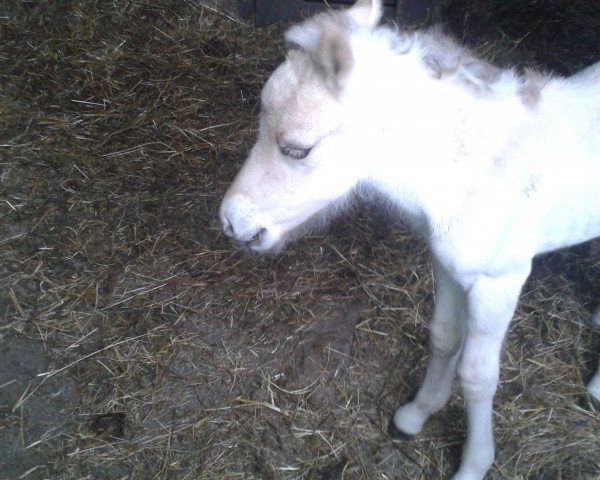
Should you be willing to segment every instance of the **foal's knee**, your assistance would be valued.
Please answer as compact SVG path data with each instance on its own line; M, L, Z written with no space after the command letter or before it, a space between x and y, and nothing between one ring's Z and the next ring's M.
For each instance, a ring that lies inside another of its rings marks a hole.
M434 323L430 329L430 348L432 354L440 357L449 359L459 353L463 343L463 331L456 325L441 322L439 323Z
M457 368L457 376L464 397L471 400L486 399L493 396L497 386L499 370L499 365L495 358L491 357L484 352L476 355L468 351L463 353Z

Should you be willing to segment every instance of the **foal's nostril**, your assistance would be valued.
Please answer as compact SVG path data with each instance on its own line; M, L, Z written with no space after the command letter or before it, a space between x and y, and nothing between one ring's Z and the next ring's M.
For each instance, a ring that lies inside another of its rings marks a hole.
M234 236L235 233L232 224L226 219L224 219L223 222L222 226L224 233L228 236Z
M254 244L259 243L262 238L268 229L264 228L260 228L259 230L249 241L245 242L245 246L250 246Z

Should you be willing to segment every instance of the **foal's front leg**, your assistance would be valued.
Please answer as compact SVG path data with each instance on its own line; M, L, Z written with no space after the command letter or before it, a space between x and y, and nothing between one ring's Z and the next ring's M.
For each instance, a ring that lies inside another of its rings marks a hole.
M394 415L394 424L399 431L411 435L415 435L421 430L426 420L434 413L440 410L446 404L451 392L451 387L456 371L456 364L462 348L464 335L464 324L466 320L466 296L463 290L438 262L434 261L434 272L436 284L436 300L433 317L430 326L430 342L431 354L424 380L413 401L399 408Z
M464 446L460 467L453 480L481 480L493 463L494 455L494 446L492 426L492 404L498 381L501 346L517 303L522 286L529 272L529 267L521 272L496 276L479 276L468 291L467 308L468 314L466 326L465 341L457 369L458 377L465 403L468 423L466 442Z

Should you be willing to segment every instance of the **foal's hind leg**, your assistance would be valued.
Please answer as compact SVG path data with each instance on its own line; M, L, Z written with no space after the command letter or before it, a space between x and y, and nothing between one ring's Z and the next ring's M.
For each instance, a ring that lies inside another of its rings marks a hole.
M397 429L406 434L414 435L418 433L429 416L438 411L446 404L451 392L451 387L456 371L456 364L462 347L464 334L464 322L466 318L465 301L465 294L462 289L447 273L440 264L434 263L434 269L436 284L436 303L430 329L430 341L431 355L424 380L414 400L401 407L396 411L393 421Z
M592 322L598 326L600 326L600 306L598 307L597 307L592 317Z
M600 411L600 358L598 363L599 363L597 372L592 379L588 384L588 391L591 397L593 403L596 408Z
M591 396L593 402L596 408L600 409L600 357L599 362L598 369L596 373L588 385L588 390ZM600 307L598 307L595 312L592 318L592 322L600 327Z

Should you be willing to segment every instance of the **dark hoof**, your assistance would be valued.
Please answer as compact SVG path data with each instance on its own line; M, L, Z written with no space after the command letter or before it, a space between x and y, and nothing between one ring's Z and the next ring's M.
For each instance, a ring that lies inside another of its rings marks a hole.
M403 432L398 429L395 425L393 421L393 419L391 419L388 425L387 434L394 440L412 440L416 437L414 435L410 435Z

